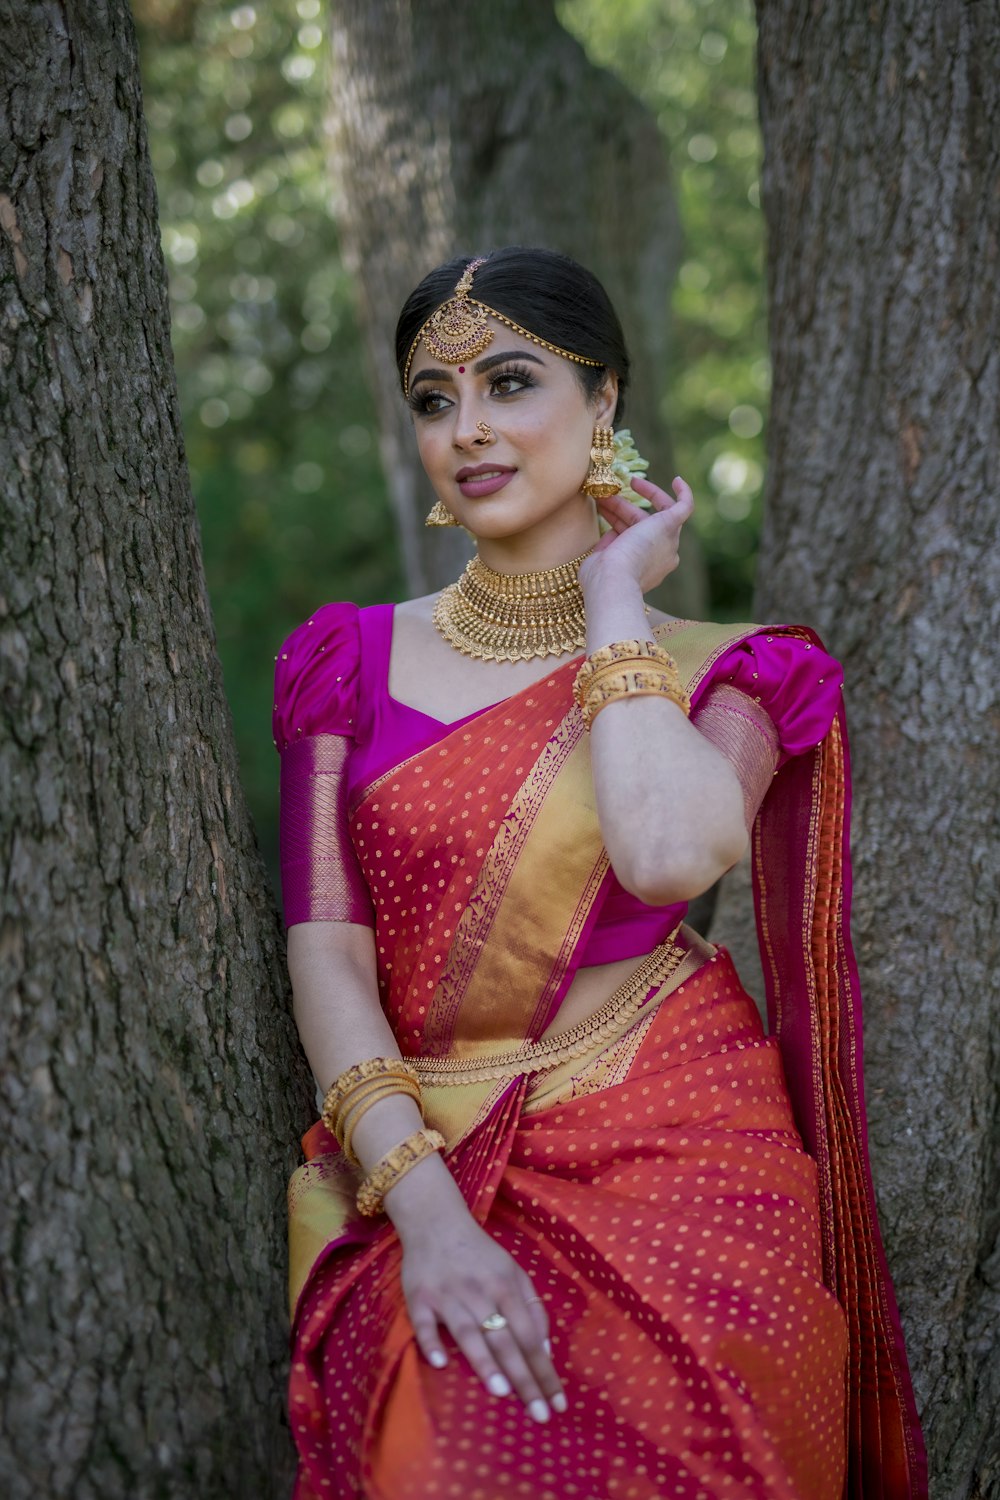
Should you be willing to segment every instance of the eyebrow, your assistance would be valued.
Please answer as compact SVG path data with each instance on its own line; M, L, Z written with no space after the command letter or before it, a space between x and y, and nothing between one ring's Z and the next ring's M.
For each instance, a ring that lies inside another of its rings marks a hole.
M532 362L544 367L544 360L525 350L520 349L492 354L478 361L473 367L473 374L480 375L486 373L497 366L515 360ZM422 380L429 379L440 381L453 381L454 377L449 370L429 368L420 371L409 380L411 388Z

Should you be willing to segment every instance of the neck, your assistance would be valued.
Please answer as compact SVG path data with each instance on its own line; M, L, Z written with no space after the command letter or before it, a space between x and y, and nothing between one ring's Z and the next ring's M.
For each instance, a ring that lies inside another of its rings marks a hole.
M563 513L547 522L507 537L477 537L477 552L482 561L498 573L516 574L540 571L557 567L581 555L591 549L599 539L599 529L593 502L588 502L587 512L569 522Z

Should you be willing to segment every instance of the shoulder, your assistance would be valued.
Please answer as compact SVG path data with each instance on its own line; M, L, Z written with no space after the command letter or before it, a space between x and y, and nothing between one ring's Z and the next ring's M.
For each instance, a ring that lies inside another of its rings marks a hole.
M433 625L433 615L434 607L440 595L436 592L416 598L402 601L396 604L393 611L395 624L403 629L414 629L423 630Z
M351 602L334 602L321 605L284 640L275 659L274 740L279 751L301 736L322 733L351 733L355 716L360 658L360 608Z
M392 612L392 650L395 674L401 671L405 674L413 670L419 671L427 651L440 644L440 638L434 623L434 607L439 597L438 592L396 603Z
M681 647L684 637L695 652L703 653L696 675L694 702L723 683L741 692L765 710L776 728L783 755L794 755L814 746L824 737L838 711L842 700L843 671L839 662L827 652L818 635L808 627L793 625L716 625L706 622L683 622L658 634L668 648Z

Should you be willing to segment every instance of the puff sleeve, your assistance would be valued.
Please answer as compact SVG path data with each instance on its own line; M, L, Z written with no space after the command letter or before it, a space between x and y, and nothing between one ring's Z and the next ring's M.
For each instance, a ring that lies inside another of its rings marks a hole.
M826 735L840 704L843 678L841 665L816 642L796 636L761 633L735 645L717 664L692 713L692 722L734 765L743 790L747 828L752 823L776 770L788 759L817 745Z
M326 604L294 631L282 646L276 662L273 735L281 760L280 793L280 856L283 900L286 927L305 921L345 921L375 927L372 903L348 829L346 771L356 732L360 658L358 611L353 603Z

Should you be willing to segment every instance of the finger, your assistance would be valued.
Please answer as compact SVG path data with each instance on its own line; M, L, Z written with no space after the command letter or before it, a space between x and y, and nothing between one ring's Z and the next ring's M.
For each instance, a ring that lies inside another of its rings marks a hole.
M419 1348L425 1358L434 1368L442 1368L448 1364L448 1357L441 1340L437 1320L430 1308L410 1310L411 1325Z
M492 1331L483 1335L492 1356L534 1419L541 1422L548 1420L550 1411L546 1388L535 1372L535 1350L546 1363L548 1358L544 1353L541 1344L535 1345L536 1336L529 1316L526 1329L523 1319L526 1310L521 1303L522 1318L517 1320L517 1332L513 1321L508 1317L508 1327L499 1331ZM558 1394L561 1390L557 1379L552 1394Z
M692 513L694 506L694 497L691 488L681 476L675 476L672 486L674 492L677 497L677 505L682 513L682 519L686 519Z
M511 1394L512 1383L497 1357L491 1341L497 1336L491 1334L489 1342L477 1319L468 1309L458 1304L452 1304L451 1308L443 1315L453 1338L475 1373L490 1393L499 1397Z
M682 524L688 517L693 509L694 498L691 489L680 476L676 476L672 484L673 493L663 490L647 479L636 476L632 481L632 486L640 495L649 500L659 512L672 511L672 517Z
M546 1401L557 1411L564 1411L567 1405L563 1385L553 1363L548 1335L548 1320L544 1309L533 1296L531 1303L521 1294L502 1307L508 1319L509 1330L517 1344L519 1352ZM518 1383L509 1367L505 1366L519 1391Z
M543 1299L534 1294L533 1289L529 1289L524 1296L524 1301L532 1321L536 1335L543 1345L549 1339L549 1318Z
M548 1338L549 1332L549 1317L544 1299L537 1294L529 1276L518 1267L517 1290L524 1305L528 1310L536 1333L543 1345Z
M677 503L675 496L643 476L633 476L630 482L633 490L644 499L652 503L657 512L668 509Z
M644 517L644 513L632 503L619 495L603 497L598 503L598 508L601 515L619 531L639 523Z

